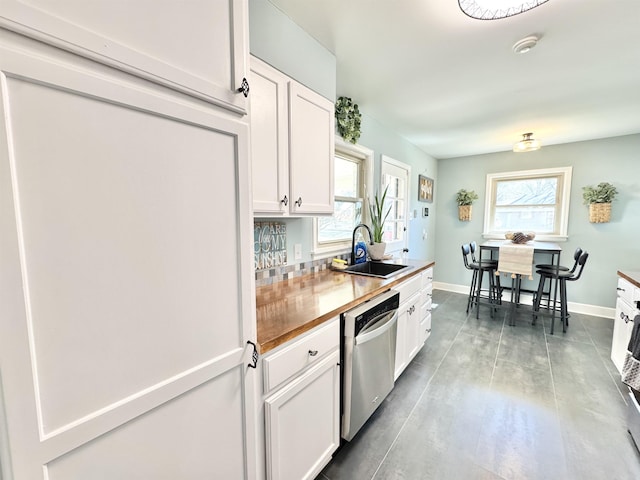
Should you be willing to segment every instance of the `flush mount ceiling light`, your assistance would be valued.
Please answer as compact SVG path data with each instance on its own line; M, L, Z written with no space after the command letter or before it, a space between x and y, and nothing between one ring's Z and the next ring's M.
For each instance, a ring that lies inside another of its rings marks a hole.
M540 141L532 138L533 133L524 133L522 140L514 144L513 151L518 153L527 152L538 150L542 147Z
M539 39L537 36L533 35L524 38L518 41L514 44L512 48L514 53L518 54L522 54L526 53L536 46Z
M494 20L513 16L530 10L548 1L549 0L458 0L459 6L462 11L471 18L483 20Z

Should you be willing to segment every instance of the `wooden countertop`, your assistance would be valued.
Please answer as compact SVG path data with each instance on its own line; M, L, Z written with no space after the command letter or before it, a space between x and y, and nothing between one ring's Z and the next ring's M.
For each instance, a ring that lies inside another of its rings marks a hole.
M409 259L403 262L399 260L395 262L409 265L414 268L387 279L345 273L328 269L318 272L256 288L257 326L257 339L260 352L264 353L379 294L432 266L436 263Z
M634 271L618 271L617 274L622 277L624 278L633 284L637 287L640 288L640 272Z

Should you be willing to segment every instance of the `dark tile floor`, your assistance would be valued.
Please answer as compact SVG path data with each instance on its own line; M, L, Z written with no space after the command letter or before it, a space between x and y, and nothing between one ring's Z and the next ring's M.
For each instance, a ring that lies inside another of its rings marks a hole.
M481 308L480 319L465 314L466 295L434 290L434 302L439 304L432 317L432 334L421 351L397 381L395 388L354 440L341 448L316 480L388 480L392 479L481 480L563 479L578 480L640 480L640 457L625 427L626 402L619 376L609 357L613 323L606 319L572 313L568 332L562 335L560 327L553 336L549 335L549 319L531 325L530 316L519 312L515 326L507 325L504 310L491 319L487 307Z

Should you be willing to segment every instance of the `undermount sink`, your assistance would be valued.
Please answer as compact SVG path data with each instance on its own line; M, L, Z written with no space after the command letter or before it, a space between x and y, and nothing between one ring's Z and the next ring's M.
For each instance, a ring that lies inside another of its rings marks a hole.
M356 264L348 267L343 271L347 273L384 278L388 278L406 269L412 268L411 266L399 264L370 261L367 261L362 263Z

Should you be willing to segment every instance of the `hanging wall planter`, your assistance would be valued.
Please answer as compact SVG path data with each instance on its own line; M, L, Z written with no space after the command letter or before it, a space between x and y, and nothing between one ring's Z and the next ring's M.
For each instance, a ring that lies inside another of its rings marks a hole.
M335 111L336 125L339 133L345 141L355 144L359 138L361 133L361 115L359 111L358 105L353 102L351 98L342 96L337 99L335 106Z
M478 196L473 190L469 191L462 189L456 193L456 201L458 205L458 216L460 221L470 221L472 212L472 203L479 198Z
M595 187L589 186L583 187L583 194L584 204L589 205L589 221L592 223L606 223L610 221L611 213L611 204L618 192L616 188L611 184L607 182L601 182Z

